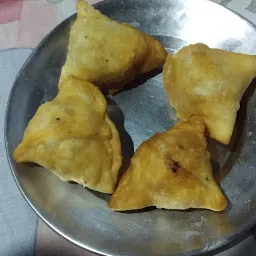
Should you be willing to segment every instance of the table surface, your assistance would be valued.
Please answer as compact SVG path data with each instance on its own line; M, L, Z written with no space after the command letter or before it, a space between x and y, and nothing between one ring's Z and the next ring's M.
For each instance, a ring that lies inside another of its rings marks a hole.
M60 22L75 12L75 0L11 0L0 0L0 79L1 83L0 90L0 129L1 133L0 140L0 232L1 236L0 249L0 255L24 255L28 256L33 255L94 255L71 244L56 234L43 224L24 200L15 183L9 169L5 154L4 143L4 122L5 108L10 90L16 76L20 68L37 43L55 26ZM251 230L238 239L227 246L215 252L207 255L230 256L238 256L244 254L251 256L256 255L256 234L254 230ZM255 24L256 24L256 0L213 0L231 9L243 16ZM92 4L98 1L88 1Z

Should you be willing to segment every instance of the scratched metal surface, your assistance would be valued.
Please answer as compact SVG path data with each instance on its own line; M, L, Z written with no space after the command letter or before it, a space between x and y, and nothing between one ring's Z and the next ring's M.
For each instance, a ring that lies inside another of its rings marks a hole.
M209 140L209 149L211 153L215 176L229 200L229 204L225 212L217 213L203 210L185 211L149 210L132 213L114 213L106 207L106 196L75 185L64 183L42 168L16 164L12 158L12 152L20 141L27 124L41 103L51 99L57 94L57 86L60 70L65 60L70 26L75 17L73 16L57 27L37 48L29 58L18 75L13 87L7 108L6 125L6 146L11 168L18 185L31 206L54 230L76 244L93 251L106 255L191 255L204 253L215 249L231 240L255 224L256 198L256 136L255 129L256 123L254 82L250 87L242 101L231 143L227 147ZM132 0L126 1L108 0L96 5L103 13L117 20L130 23L159 39L170 53L190 43L203 42L210 46L247 53L256 53L256 32L254 26L228 10L211 2L198 0L196 6L194 0ZM125 166L140 143L155 133L165 130L176 122L174 110L169 106L167 97L164 92L160 74L133 90L122 92L108 100L110 115L120 131L123 147Z

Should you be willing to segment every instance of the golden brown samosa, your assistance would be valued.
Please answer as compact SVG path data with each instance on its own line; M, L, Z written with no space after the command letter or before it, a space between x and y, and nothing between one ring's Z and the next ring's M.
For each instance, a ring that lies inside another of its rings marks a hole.
M245 91L250 84L252 80L256 75L256 56L230 52L218 49L212 49L203 44L199 43L185 47L176 53L169 55L164 66L163 79L166 90L170 99L171 105L176 109L177 115L180 120L187 120L192 113L203 117L209 131L209 135L213 138L225 144L229 143L233 130L236 118L237 112L240 107L240 101Z
M68 52L65 64L62 69L59 85L60 89L63 82L67 77L71 75L81 80L89 81L98 86L102 90L107 91L110 89L120 89L140 75L151 71L157 68L161 68L167 56L167 53L162 45L155 39L151 36L134 28L128 24L122 24L112 20L95 9L86 2L82 0L78 0L77 5L77 18L72 26L70 34Z
M90 83L77 80L70 76L64 83L59 93L55 99L40 106L36 113L29 123L27 127L22 141L14 152L14 158L18 163L27 162L34 162L50 170L64 181L74 181L94 190L106 193L113 193L116 184L118 172L122 162L121 150L119 134L115 126L109 118L106 111L107 107L106 101L104 97L97 87Z
M207 144L204 133L205 127L203 120L199 117L193 116L186 122L182 122L178 123L172 128L165 132L156 134L148 140L140 145L132 159L131 164L127 171L122 178L108 205L112 209L118 211L133 210L153 206L160 208L184 210L191 208L204 208L216 211L224 210L227 204L226 200L213 177L209 153L207 151Z

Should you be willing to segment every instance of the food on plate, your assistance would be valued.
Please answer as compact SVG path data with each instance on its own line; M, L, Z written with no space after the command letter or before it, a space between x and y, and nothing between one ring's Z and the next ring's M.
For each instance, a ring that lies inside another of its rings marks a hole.
M59 93L55 99L40 106L36 113L29 123L24 134L23 140L14 151L14 158L18 163L27 162L34 162L50 170L63 181L73 181L94 190L106 193L113 193L116 184L118 172L122 162L121 148L119 134L115 126L107 115L107 104L104 97L97 87L88 82L78 80L70 76L64 83Z
M245 91L248 87L253 79L256 75L256 56L230 52L218 49L212 49L204 44L198 43L183 48L174 54L169 55L164 66L163 79L166 91L170 99L170 104L176 109L177 115L180 120L187 120L193 114L202 116L205 122L211 137L225 144L229 143L233 130L236 118L237 112L240 107L240 101Z
M77 5L77 18L72 27L70 33L68 52L65 65L63 66L59 83L59 89L67 77L71 75L79 79L91 82L104 91L108 91L112 89L116 90L121 89L140 75L162 67L166 58L167 53L163 46L155 39L151 36L135 28L128 24L122 24L112 20L104 15L82 0L78 0Z
M207 144L205 136L205 126L201 117L193 116L188 121L178 123L172 128L165 132L156 134L148 140L142 143L131 160L131 164L127 171L122 178L108 205L112 209L118 211L134 210L152 206L159 208L174 209L183 210L191 208L203 208L218 211L224 210L227 204L226 200L213 177L209 153L207 151Z

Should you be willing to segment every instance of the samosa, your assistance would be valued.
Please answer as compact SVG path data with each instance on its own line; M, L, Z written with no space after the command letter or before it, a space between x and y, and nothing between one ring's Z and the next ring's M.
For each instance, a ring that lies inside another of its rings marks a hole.
M244 93L250 84L252 80L256 75L256 56L230 52L219 49L213 49L204 44L198 43L199 44L190 45L173 54L169 55L164 66L163 77L164 85L170 99L170 104L176 109L177 117L181 120L187 120L193 114L200 115L204 120L208 129L210 137L211 137L225 144L229 143L233 130L238 110L240 107L240 101Z
M87 81L92 83L99 87L102 91L117 90L121 89L141 75L162 67L167 56L167 52L159 42L151 36L135 28L128 24L123 24L115 21L107 17L83 0L78 0L77 5L77 18L71 28L70 34L68 51L65 65L63 66L59 83L59 89L67 77L73 76L78 79Z
M203 120L197 116L192 116L188 121L178 123L172 128L165 132L156 134L148 140L142 143L131 160L131 164L127 171L122 178L108 205L112 209L118 211L134 210L152 206L159 208L182 210L193 208L203 208L218 211L224 210L227 204L226 200L213 177L209 153L207 151L207 143L205 137L205 126Z
M94 190L106 193L113 193L116 184L118 172L122 162L121 145L118 131L113 123L107 115L107 104L104 97L97 87L90 83L78 80L70 76L64 83L58 95L51 101L41 105L34 116L30 121L25 131L23 139L14 152L14 158L18 163L33 162L38 164L48 169L64 181L73 181Z

